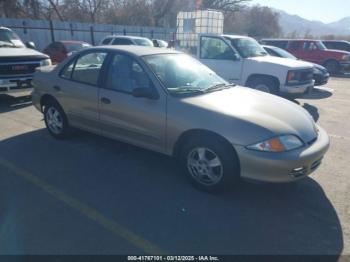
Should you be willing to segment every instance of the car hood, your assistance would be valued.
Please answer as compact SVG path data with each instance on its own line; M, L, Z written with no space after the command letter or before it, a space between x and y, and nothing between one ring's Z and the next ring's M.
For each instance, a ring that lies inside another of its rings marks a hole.
M207 111L206 115L214 114L216 117L208 117L207 120L210 119L210 129L217 128L225 129L220 121L220 118L231 119L229 122L235 122L235 124L230 124L232 129L243 128L238 133L240 137L246 137L240 141L234 141L238 144L252 142L256 142L276 136L280 135L291 134L296 135L306 143L314 140L317 136L317 129L314 121L311 115L304 109L300 106L288 100L269 94L243 87L235 87L223 90L186 98L181 101L196 108ZM196 117L201 118L201 116Z
M318 69L326 73L328 73L327 69L324 67L318 64L314 63L313 62L313 66Z
M297 60L286 58L277 57L266 55L268 56L262 56L247 58L250 60L260 63L267 63L285 67L289 69L309 68L313 67L311 66L313 65L307 62Z
M24 48L13 48L1 47L0 50L0 57L3 58L10 58L14 57L18 58L20 57L38 59L44 59L48 58L48 56L42 53L32 49L23 47Z

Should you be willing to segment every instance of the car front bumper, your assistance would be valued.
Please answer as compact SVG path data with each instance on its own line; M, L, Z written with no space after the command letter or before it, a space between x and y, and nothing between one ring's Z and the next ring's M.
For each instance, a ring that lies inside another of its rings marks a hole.
M32 82L33 76L31 75L29 76L25 76L9 77L3 78L5 77L0 77L0 94L6 94L20 92L27 91L31 91L32 89Z
M263 182L282 183L296 181L307 176L317 169L321 163L323 157L329 148L330 142L328 135L320 126L317 140L311 145L298 150L282 153L274 153L254 151L247 149L243 146L235 146L240 162L242 179L254 180Z

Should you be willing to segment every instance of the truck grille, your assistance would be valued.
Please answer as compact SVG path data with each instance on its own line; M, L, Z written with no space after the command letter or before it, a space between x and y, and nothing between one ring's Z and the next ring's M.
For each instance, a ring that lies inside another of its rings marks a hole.
M38 60L37 62L29 63L14 63L4 64L0 64L0 75L19 75L32 74L34 73L36 68L40 66L40 62Z
M309 81L313 79L313 70L311 69L309 70L305 70L301 72L300 77L300 81L303 82Z

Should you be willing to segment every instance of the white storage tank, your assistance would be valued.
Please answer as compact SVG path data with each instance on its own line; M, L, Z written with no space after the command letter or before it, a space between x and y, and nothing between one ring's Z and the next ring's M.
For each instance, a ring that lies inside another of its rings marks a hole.
M179 12L177 16L177 29L176 36L178 43L182 48L191 49L195 48L197 45L198 34L202 33L223 34L224 16L222 12L214 10L197 10L199 11L185 12Z

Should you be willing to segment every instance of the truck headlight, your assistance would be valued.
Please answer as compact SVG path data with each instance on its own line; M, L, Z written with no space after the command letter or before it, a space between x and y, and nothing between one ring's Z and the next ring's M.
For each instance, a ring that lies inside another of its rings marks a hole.
M40 65L41 67L44 66L50 66L51 64L51 59L48 58L40 61Z
M305 144L296 136L294 135L283 135L281 136L275 137L246 147L247 149L266 152L284 152L300 148Z
M350 55L346 54L342 56L341 60L347 61L350 60Z
M294 84L299 83L299 79L300 77L298 72L296 71L289 71L287 75L287 84Z

